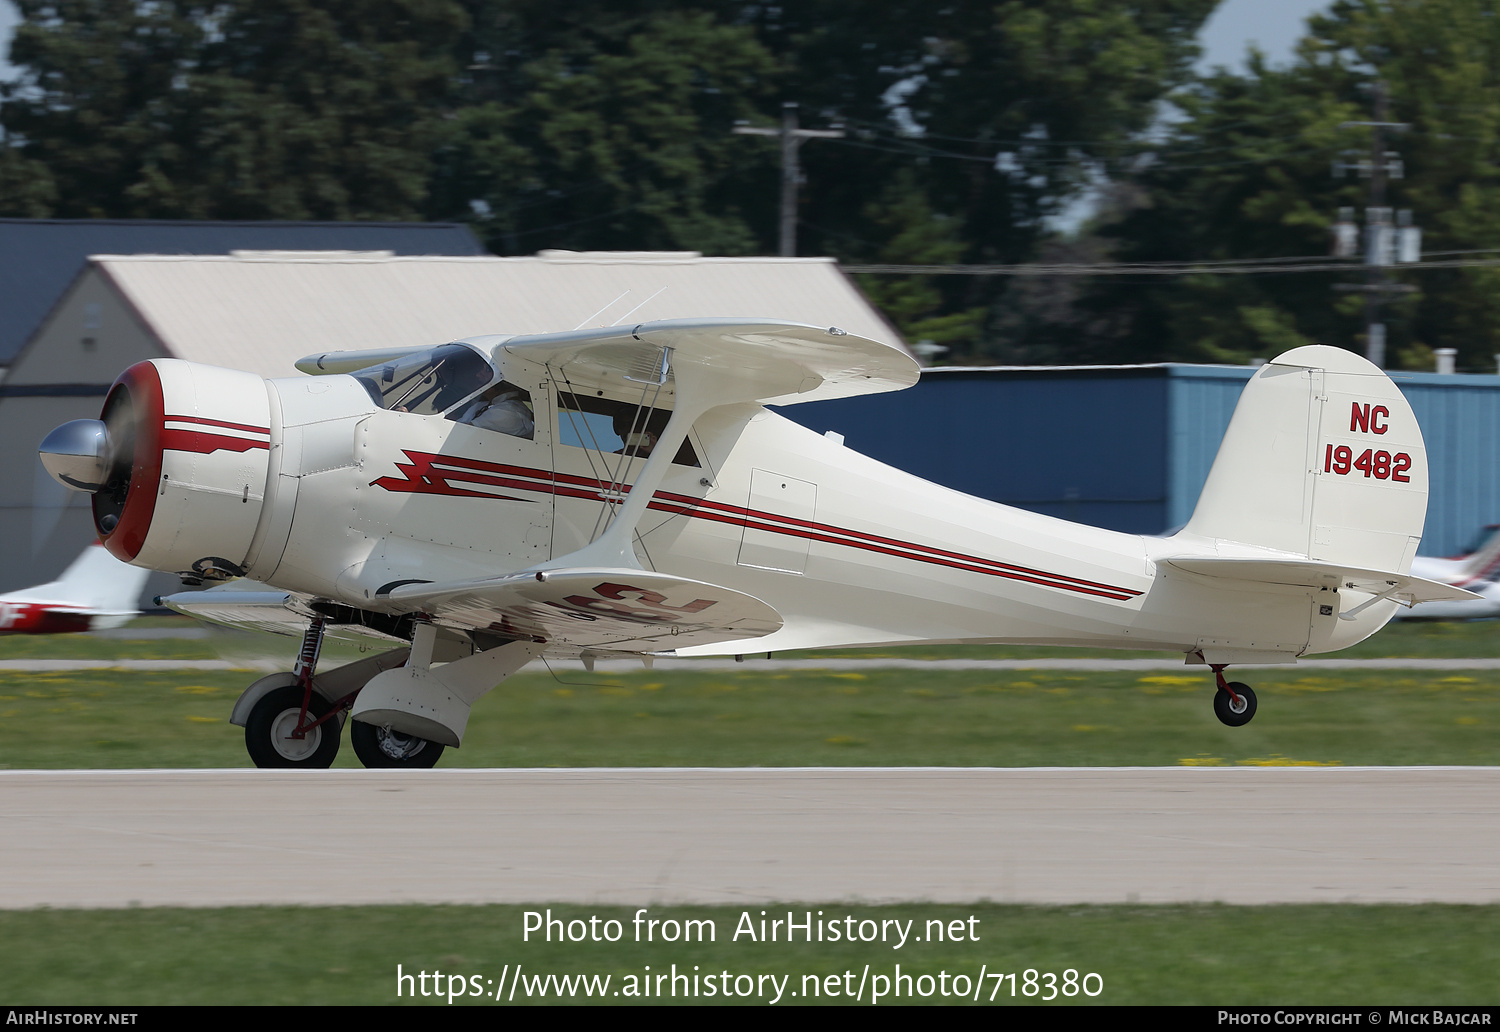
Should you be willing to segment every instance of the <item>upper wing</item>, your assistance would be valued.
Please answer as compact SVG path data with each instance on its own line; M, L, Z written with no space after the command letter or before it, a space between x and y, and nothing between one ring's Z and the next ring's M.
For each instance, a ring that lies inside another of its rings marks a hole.
M780 405L904 389L918 382L920 366L900 348L834 328L765 319L722 318L673 320L542 335L472 337L468 342L485 349L496 347L517 357L564 370L569 380L580 384L617 383L622 378L656 383L662 375L663 348L672 348L671 369L695 364L714 385L715 403L752 402ZM318 375L352 372L430 349L425 345L406 348L322 353L306 356L295 364L301 372Z
M328 352L314 354L298 359L294 366L300 371L312 375L330 375L351 373L433 349L433 344L399 348Z
M628 326L509 338L501 346L507 354L564 369L571 381L616 383L622 376L653 383L660 375L663 348L671 348L670 366L676 371L693 364L713 383L716 401L786 404L903 389L917 382L921 367L898 347L847 333L841 329L770 320L727 318L659 321Z
M628 569L559 569L445 584L411 584L393 589L387 597L407 612L421 611L437 623L576 648L594 648L637 652L669 649L763 636L781 628L782 620L773 608L752 596L728 588L664 574Z
M1410 575L1351 567L1310 560L1286 560L1251 558L1175 557L1162 560L1172 566L1189 572L1225 579L1308 587L1348 588L1374 595L1381 595L1409 604L1429 601L1478 599L1482 596L1462 588Z

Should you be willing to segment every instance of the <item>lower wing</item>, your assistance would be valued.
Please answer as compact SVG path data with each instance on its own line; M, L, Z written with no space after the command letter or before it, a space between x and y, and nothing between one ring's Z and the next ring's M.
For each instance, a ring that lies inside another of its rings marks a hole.
M387 629L394 630L403 615L421 616L443 626L509 639L530 640L566 648L643 652L660 651L766 636L783 626L774 608L748 594L701 581L632 569L570 569L566 568L447 583L408 583L381 597ZM183 593L159 599L159 603L187 615L233 627L298 634L312 616L329 616L335 624L359 624L366 634L372 629L370 615L351 610L347 622L338 615L339 606L327 606L285 591L213 591Z

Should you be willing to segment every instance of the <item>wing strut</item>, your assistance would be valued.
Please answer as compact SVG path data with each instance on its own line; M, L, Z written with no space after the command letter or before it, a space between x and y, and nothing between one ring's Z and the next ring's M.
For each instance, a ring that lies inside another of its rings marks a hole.
M646 423L669 376L677 377L677 403L635 483L627 488L627 482L636 452L627 446L617 469L611 473L610 485L605 494L606 511L614 513L601 535L581 549L532 568L542 570L593 566L609 568L641 569L632 544L635 531L658 487L696 419L716 403L706 383L696 383L699 371L694 365L674 370L671 359L673 348L663 346L656 380L628 378L645 385L630 432L634 435ZM648 406L646 396L654 385L656 389Z

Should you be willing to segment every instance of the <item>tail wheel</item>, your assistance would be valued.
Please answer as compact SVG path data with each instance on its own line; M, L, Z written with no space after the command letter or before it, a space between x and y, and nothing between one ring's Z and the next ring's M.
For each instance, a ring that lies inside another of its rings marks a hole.
M1233 727L1246 725L1254 716L1257 708L1257 701L1254 691L1247 685L1240 682L1229 682L1226 689L1222 688L1216 691L1214 699L1215 714L1223 724Z
M332 766L340 745L339 717L334 717L305 732L302 738L293 737L301 717L304 689L297 685L291 685L268 692L252 708L245 725L246 748L256 766L262 768L323 769ZM327 715L333 707L315 691L308 702L309 722Z
M368 768L430 768L435 765L445 748L443 744L398 732L391 729L356 720L351 723L351 742L358 758Z

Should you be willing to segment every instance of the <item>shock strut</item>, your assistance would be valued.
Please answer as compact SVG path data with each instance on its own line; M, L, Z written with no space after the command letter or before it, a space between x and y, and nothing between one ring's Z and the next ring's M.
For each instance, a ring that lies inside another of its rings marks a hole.
M1235 705L1242 705L1241 697L1233 689L1224 676L1223 671L1229 664L1212 664L1211 668L1216 678L1217 687L1228 694Z
M1217 688L1225 692L1236 705L1241 705L1241 697L1232 688L1224 676L1223 672L1229 664L1208 664L1215 676ZM1206 662L1203 652L1200 650L1194 653L1200 662Z
M311 729L307 726L308 709L311 699L313 675L319 658L326 625L326 618L319 616L312 619L304 634L303 639L293 671L294 676L303 688L303 698L297 726L290 737L294 739L304 739L306 731Z

